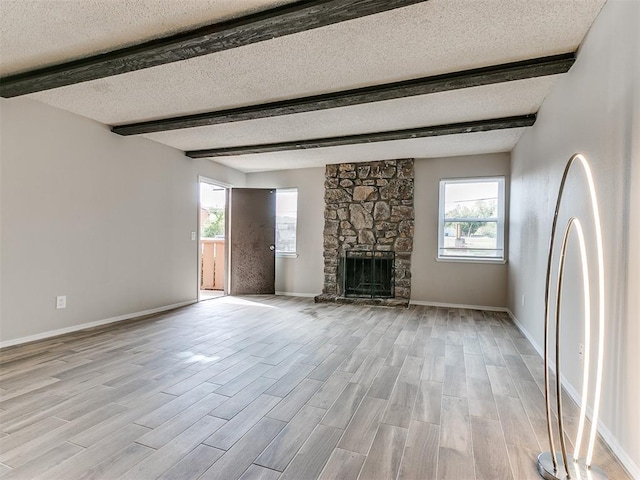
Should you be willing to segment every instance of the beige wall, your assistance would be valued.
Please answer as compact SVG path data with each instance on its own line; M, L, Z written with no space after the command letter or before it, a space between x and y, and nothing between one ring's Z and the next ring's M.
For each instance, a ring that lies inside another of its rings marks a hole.
M197 289L197 246L190 236L197 229L198 174L242 187L245 174L205 160L195 162L174 149L140 138L118 136L96 122L26 99L1 99L0 103L1 135L0 157L2 174L0 188L1 213L0 274L1 302L0 341L4 342L196 299ZM67 295L67 309L55 310L56 295Z
M324 168L308 168L270 172L252 173L246 175L247 186L258 188L298 188L297 257L276 257L276 292L304 295L316 295L322 292L323 278L323 258L322 254L324 217Z
M509 175L509 154L495 154L441 159L417 159L415 165L415 198L416 226L412 259L412 301L435 303L450 303L499 307L506 307L506 266L470 263L436 262L437 252L438 191L440 178L449 178L461 176L478 176ZM324 168L312 168L247 174L247 186L283 188L297 187L299 193L298 234L298 258L278 258L276 262L276 291L310 295L321 293L323 278L322 236L324 217Z
M547 254L555 200L564 166L572 154L580 151L586 155L593 170L602 218L606 291L606 329L604 383L601 418L602 433L629 468L640 478L640 347L640 259L638 252L640 235L640 2L629 0L610 0L604 7L584 41L575 64L566 76L560 79L543 104L535 125L525 133L512 153L511 230L509 273L509 306L524 329L539 348L543 344L544 294ZM567 287L563 294L562 328L563 374L575 393L581 390L581 366L577 356L579 344L583 342L582 309L583 294L580 285L580 264L572 252L566 268ZM584 174L577 168L569 178L559 220L562 231L569 215L577 214L584 220L592 278L592 291L597 292L594 223L590 214ZM597 313L598 303L594 299L591 306ZM576 251L576 242L573 236L570 245Z
M440 262L436 261L438 245L439 183L442 178L494 176L505 176L507 196L508 190L510 163L510 154L495 154L427 159L415 159L415 226L414 249L412 260L412 301L417 302L442 303L497 307L506 307L507 279L507 267L503 264ZM508 245L508 237L504 239Z

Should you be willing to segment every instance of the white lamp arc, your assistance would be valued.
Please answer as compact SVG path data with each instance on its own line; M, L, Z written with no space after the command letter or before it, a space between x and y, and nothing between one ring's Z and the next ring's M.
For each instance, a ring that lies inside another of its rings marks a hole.
M545 289L545 344L544 348L545 374L545 392L547 423L550 451L540 454L538 458L538 471L545 479L554 480L570 478L574 475L578 478L601 479L607 478L605 472L592 465L593 452L596 438L602 383L604 349L605 305L604 276L604 259L602 235L597 197L591 168L583 154L575 154L569 160L564 170L555 207L547 265L547 273ZM583 462L580 456L589 393L591 326L591 303L588 261L584 233L580 220L575 217L570 217L564 232L558 267L558 277L556 289L556 307L555 311L556 333L556 395L559 433L561 450L562 469L560 468L555 447L552 424L551 398L549 382L549 347L550 327L549 308L551 276L558 217L567 177L573 165L582 165L587 181L595 231L598 269L598 343L592 424L587 447L587 453ZM567 455L564 434L562 415L560 357L560 302L565 259L569 234L573 227L577 232L582 266L585 321L585 342L582 396L577 436L573 456Z

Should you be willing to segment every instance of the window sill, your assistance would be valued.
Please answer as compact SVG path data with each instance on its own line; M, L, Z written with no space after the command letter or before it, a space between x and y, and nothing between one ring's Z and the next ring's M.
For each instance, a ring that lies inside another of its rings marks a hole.
M477 258L470 257L436 257L435 260L440 263L465 263L488 264L494 264L503 265L507 263L506 259Z
M288 253L282 252L276 252L276 257L281 258L297 258L298 256L298 254L293 252L286 252Z

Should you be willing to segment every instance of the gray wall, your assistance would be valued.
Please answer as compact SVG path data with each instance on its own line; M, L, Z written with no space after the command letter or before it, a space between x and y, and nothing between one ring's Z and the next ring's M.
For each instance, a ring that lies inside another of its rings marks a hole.
M503 264L442 262L436 261L438 250L439 183L442 178L450 178L490 176L506 176L506 196L508 189L510 166L510 155L505 153L483 155L427 159L416 159L415 164L415 225L414 252L412 258L412 301L496 307L505 307L507 290L507 267ZM504 240L508 246L508 235Z
M180 152L140 138L118 137L96 122L27 99L0 100L2 127L1 165L0 280L0 335L4 342L196 299L196 247L189 234L197 228L198 174L235 186L299 188L298 258L279 257L276 261L276 291L313 296L321 292L323 279L322 239L324 203L324 168L244 174L208 161L189 160ZM504 265L437 263L437 190L440 176L508 174L508 154L422 160L416 162L416 235L413 260L413 301L504 306ZM55 310L55 296L67 295L68 308Z
M3 342L196 299L197 289L197 245L189 236L197 228L198 174L242 187L245 174L207 161L192 161L178 151L141 138L117 136L98 123L27 99L2 100L0 104L1 132L1 244L0 286L2 297L0 312L0 335ZM56 295L67 295L67 309L55 310Z
M322 254L324 218L324 168L311 168L307 169L289 170L272 172L252 173L246 175L247 186L258 188L298 188L297 258L291 257L276 257L276 292L304 295L316 295L322 292L323 278L323 258Z
M604 7L584 41L575 64L567 75L560 79L543 104L535 125L525 133L512 153L511 230L509 273L509 305L516 318L538 347L543 345L544 292L547 253L554 206L563 169L570 156L578 151L585 154L593 170L602 218L606 291L606 328L604 384L601 418L603 434L621 458L640 476L640 375L637 370L640 363L640 257L638 251L640 237L640 2L628 0L610 0ZM576 255L571 253L565 274L568 279L562 298L566 309L561 312L564 326L562 331L563 373L575 394L581 390L580 362L577 355L579 343L583 343L581 270ZM584 174L577 168L569 178L559 220L562 231L569 215L577 214L584 220L592 281L592 291L597 292L594 223L590 214ZM574 252L577 244L573 235L569 244ZM597 313L598 303L594 298L592 308Z

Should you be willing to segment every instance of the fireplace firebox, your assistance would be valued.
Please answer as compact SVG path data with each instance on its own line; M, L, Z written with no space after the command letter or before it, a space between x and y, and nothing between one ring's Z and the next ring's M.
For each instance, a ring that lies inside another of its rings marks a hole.
M377 251L346 251L342 260L342 288L344 297L369 298L394 298L394 253Z

